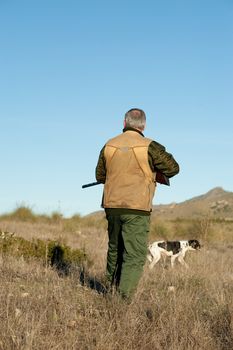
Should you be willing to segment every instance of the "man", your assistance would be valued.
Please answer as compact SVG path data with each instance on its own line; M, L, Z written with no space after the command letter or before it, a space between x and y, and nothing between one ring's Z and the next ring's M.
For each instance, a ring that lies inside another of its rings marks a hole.
M144 112L140 109L135 108L128 111L125 115L123 133L109 140L101 150L96 168L96 178L98 182L104 183L104 189L102 205L105 209L106 216L108 223L108 233L109 237L107 259L106 277L111 286L116 285L122 298L130 298L135 291L143 271L143 267L145 263L147 251L147 241L149 230L150 220L150 216L152 209L152 200L154 195L156 184L156 174L163 174L169 178L175 175L179 172L179 166L171 154L166 151L165 147L155 141L144 137L143 133L146 123L146 117Z

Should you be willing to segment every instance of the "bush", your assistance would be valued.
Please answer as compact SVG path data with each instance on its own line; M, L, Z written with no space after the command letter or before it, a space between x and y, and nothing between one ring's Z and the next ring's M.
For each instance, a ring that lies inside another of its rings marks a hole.
M21 237L14 237L12 233L6 232L1 231L0 242L0 251L4 256L9 255L17 256L18 257L22 256L26 259L32 258L36 258L41 260L47 264L51 264L51 259L53 255L54 249L58 247L62 253L63 262L71 264L76 264L81 265L85 261L90 262L84 250L72 249L68 246L60 242L49 240L45 241L38 239L33 240L29 241Z
M197 220L193 220L191 224L189 226L187 232L187 236L188 234L189 238L194 237L198 239L202 239L202 240L206 241L210 240L211 237L213 232L212 229L212 223L208 216L205 218Z
M22 207L18 207L16 210L9 214L3 215L0 217L3 219L8 219L20 221L26 222L24 221L35 222L37 219L37 217L30 208L25 206L20 206Z
M52 213L51 216L51 221L54 223L60 223L62 221L63 217L63 216L60 212L56 211Z

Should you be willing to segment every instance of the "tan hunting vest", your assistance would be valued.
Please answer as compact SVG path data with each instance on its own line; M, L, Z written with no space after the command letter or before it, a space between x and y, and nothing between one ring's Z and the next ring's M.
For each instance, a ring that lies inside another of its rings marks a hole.
M155 190L155 173L153 173L148 162L148 146L153 141L142 136L137 132L129 130L125 132L107 142L105 147L104 154L106 161L107 176L104 187L103 208L127 208L148 211L152 211L152 201Z

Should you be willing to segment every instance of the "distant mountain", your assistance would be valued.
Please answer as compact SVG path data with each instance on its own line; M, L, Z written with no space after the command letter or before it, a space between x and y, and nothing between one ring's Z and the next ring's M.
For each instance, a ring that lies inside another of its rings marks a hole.
M165 217L168 219L185 218L199 218L207 216L215 218L223 219L233 221L233 192L229 192L220 187L216 187L209 191L205 194L198 196L180 203L173 203L166 205L157 205L153 206L152 216Z
M205 194L198 196L192 198L180 203L172 203L164 205L153 205L152 218L158 217L159 218L171 220L171 219L184 218L188 219L193 218L193 219L206 217L207 215L212 218L228 220L233 222L233 192L226 191L220 187L216 187L209 191ZM104 215L104 211L100 210L89 214L88 216L99 218Z

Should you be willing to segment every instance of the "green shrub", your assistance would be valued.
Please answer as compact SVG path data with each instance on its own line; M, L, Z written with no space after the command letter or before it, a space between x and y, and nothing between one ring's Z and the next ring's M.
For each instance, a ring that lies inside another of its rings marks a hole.
M14 210L12 213L4 215L1 216L2 219L8 219L20 221L26 222L24 221L35 222L37 219L37 217L30 208L25 206L21 206Z
M1 231L2 235L0 237L0 252L4 255L22 256L26 259L33 258L39 259L47 264L51 262L51 258L55 247L59 247L63 253L64 262L71 264L76 264L81 265L85 261L90 262L84 250L76 249L72 249L68 246L60 242L49 240L45 241L38 239L33 240L29 241L21 237L15 237L10 233Z

